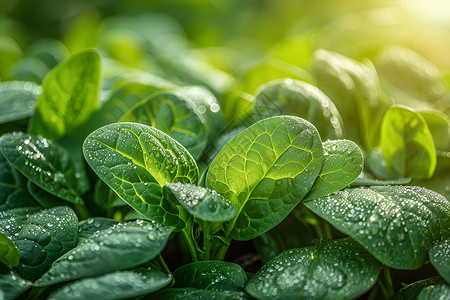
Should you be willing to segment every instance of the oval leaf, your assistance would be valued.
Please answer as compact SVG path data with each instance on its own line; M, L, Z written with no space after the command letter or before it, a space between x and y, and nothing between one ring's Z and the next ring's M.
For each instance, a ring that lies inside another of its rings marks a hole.
M363 168L363 158L362 151L356 143L348 140L330 140L323 143L324 153L324 157L322 169L313 186L305 199L312 199L322 197L341 189L353 182L360 174Z
M98 96L100 85L100 58L98 52L94 50L86 50L70 57L51 71L43 82L42 92L37 102L36 109L33 116L30 121L29 130L31 134L38 134L55 140L67 134L75 134L80 125L87 121L95 110L99 108Z
M436 151L432 135L423 117L411 108L396 105L390 108L386 113L382 121L381 134L381 144L383 155L390 178L412 177L413 178L428 178L432 176L436 167Z
M186 96L180 93L174 92L161 92L146 99L140 102L125 114L120 120L122 122L134 122L149 125L158 129L169 135L176 140L188 150L194 158L199 158L207 144L208 140L206 124L201 114Z
M26 118L32 115L37 100L42 90L40 86L32 82L20 81L14 81L10 82L0 82L0 124L1 124Z
M256 123L231 139L216 156L207 172L207 185L236 205L238 209L238 215L226 225L226 234L237 240L249 240L267 231L282 221L303 198L311 188L322 166L322 145L319 134L314 126L308 122L300 118L292 116L281 116L265 119Z
M404 269L416 269L422 266L427 259L427 252L435 242L450 235L450 203L445 197L431 190L415 186L374 186L370 188L363 188L347 189L319 199L304 201L305 206L329 222L337 229L354 238L359 242L373 255L384 264L393 268Z
M324 242L313 246L288 250L280 254L267 263L260 271L251 278L245 289L250 295L258 299L354 299L372 287L376 281L381 267L380 263L367 252L361 245L349 238Z
M7 160L26 177L35 184L46 191L64 200L77 204L83 204L83 201L78 192L77 181L84 181L80 177L86 177L84 173L76 171L67 152L56 144L45 138L31 136L27 134L19 132L15 132L9 134L3 135L0 141L0 149Z
M292 115L304 118L316 126L323 140L340 138L342 135L342 121L339 113L333 102L321 91L316 87L305 82L289 79L270 81L260 87L255 98L254 106L254 110L250 117L257 121L269 117L280 115Z
M447 239L441 242L436 245L430 250L429 257L431 262L441 276L450 284L450 240Z
M171 277L159 271L144 269L137 269L129 271L120 271L103 275L104 276L82 279L66 285L52 293L48 299L51 300L88 299L94 299L99 300L108 299L128 299L150 293L158 290L168 285L171 281Z
M1 232L0 233L0 263L2 263L7 266L12 267L17 266L19 263L20 256L18 250L13 243L11 239L9 239L6 235Z
M238 265L230 262L222 261L198 261L200 262L195 262L184 265L175 270L174 274L176 285L176 287L187 287L199 289L221 291L234 291L243 290L245 284L247 280L247 276L244 270Z
M22 278L29 280L36 280L49 269L51 264L58 258L76 245L77 239L78 220L73 210L68 207L57 207L33 213L28 213L24 210L22 214L15 213L18 211L11 211L9 218L6 214L2 216L0 225L2 230L8 234L18 249L20 254L20 263L15 269Z
M167 225L181 226L178 209L170 204L164 194L163 187L166 182L196 183L198 176L198 169L194 160L187 150L169 136L159 130L146 125L131 123L115 123L100 128L91 133L86 139L83 146L83 150L86 160L99 177L127 203L137 211L155 221Z
M140 220L132 222L118 224L106 229L100 230L81 240L77 247L67 253L54 262L50 270L34 283L38 286L45 286L75 279L95 276L140 265L152 259L160 253L164 248L174 227L162 226L152 223Z
M213 190L197 186L193 184L171 183L167 183L167 185L174 194L182 206L192 215L202 220L213 222L224 222L233 219L237 213L237 207L226 199L222 197Z

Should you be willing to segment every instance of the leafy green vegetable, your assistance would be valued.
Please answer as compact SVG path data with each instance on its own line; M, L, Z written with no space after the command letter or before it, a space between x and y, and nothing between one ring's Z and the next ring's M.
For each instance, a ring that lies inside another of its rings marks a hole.
M127 203L140 213L158 222L162 222L167 225L173 225L181 229L183 226L179 210L170 203L162 188L166 182L178 182L193 183L197 181L198 175L198 168L193 158L181 145L164 133L149 126L133 123L116 123L99 128L87 137L83 146L84 155L87 161L101 179L107 184Z
M422 289L417 297L418 300L424 300L443 299L448 299L450 296L450 284L445 282L446 281L442 281L434 285L428 286Z
M169 284L172 279L165 274L158 271L145 269L136 269L128 271L119 271L103 275L98 277L82 279L66 285L51 294L48 299L54 300L63 299L126 299L143 295L160 289Z
M100 84L100 58L98 52L94 50L87 50L82 52L75 54L51 71L43 83L42 92L37 102L36 110L30 121L29 129L29 133L37 135L39 134L52 139L58 139L67 134L76 134L79 127L88 120L93 112L99 108L98 96Z
M386 113L383 119L381 130L381 146L388 173L391 178L407 177L418 178L428 178L432 176L436 167L436 151L431 133L424 119L416 112L413 109L398 105L390 108Z
M329 140L323 143L324 153L324 157L322 169L313 186L305 199L312 199L321 197L341 189L353 182L360 174L363 168L363 156L360 148L355 143L348 140Z
M60 198L73 203L80 204L84 204L80 194L87 190L88 184L87 180L82 172L78 171L70 159L69 155L65 150L46 138L31 136L27 134L19 132L3 135L0 141L0 149L5 158L26 177L35 184L46 191Z
M347 189L322 198L304 201L305 206L331 223L334 227L357 240L373 255L384 264L391 267L401 269L416 269L422 266L427 259L427 253L434 243L450 235L450 220L448 216L450 212L450 202L443 196L433 191L416 186L373 186L369 188L361 188Z
M342 121L340 115L333 102L315 86L303 82L290 79L282 79L269 82L260 87L257 92L254 103L254 110L250 117L257 121L269 117L279 115L294 115L305 119L315 125L323 140L334 139L342 137Z
M423 289L428 286L433 286L439 283L440 282L442 282L442 278L438 277L434 277L432 278L426 279L416 282L410 284L406 286L399 290L393 295L392 300L415 300L421 291Z
M41 92L41 87L33 82L13 81L9 82L0 82L0 124L1 124L26 118L31 116L35 107L38 98Z
M95 276L115 271L137 266L150 260L156 256L163 250L174 227L167 227L141 220L125 223L120 223L94 233L87 238L82 239L76 247L55 261L49 271L46 273L34 283L38 286L45 286L75 279Z
M450 240L446 240L442 241L431 248L429 255L430 261L436 269L441 276L450 284Z
M182 206L192 215L202 220L213 222L223 222L231 220L236 216L237 210L236 206L228 201L228 200L222 197L213 190L211 190L191 184L173 183L167 183L167 185L175 195Z
M207 185L226 198L238 207L238 213L236 217L225 224L225 233L238 240L246 240L251 239L270 229L283 220L308 192L320 171L322 164L322 145L319 134L313 125L306 121L297 117L289 116L279 116L265 119L256 123L233 138L226 145L217 155L209 168L207 175Z
M201 261L183 265L174 271L174 275L177 288L193 288L205 290L222 291L236 291L243 290L245 283L246 285L247 278L246 274L240 266L236 264L224 261Z
M328 299L353 299L367 291L376 282L381 266L363 247L350 238L332 241L324 242L310 247L293 249L283 252L270 261L256 274L250 280L245 289L250 295L258 299L283 299L287 298Z
M9 239L6 235L1 232L0 233L0 263L2 263L7 266L12 267L17 266L19 263L20 256L18 250L14 244L11 239Z
M32 284L31 282L24 279L17 275L13 270L9 269L5 269L0 265L1 270L0 271L0 299L11 300L15 299L30 288Z
M55 207L37 212L25 211L20 215L15 211L9 211L2 215L0 221L0 229L9 236L19 251L20 257L20 263L15 269L22 278L29 280L36 280L49 269L51 264L58 258L76 245L77 239L78 220L74 212L68 207Z

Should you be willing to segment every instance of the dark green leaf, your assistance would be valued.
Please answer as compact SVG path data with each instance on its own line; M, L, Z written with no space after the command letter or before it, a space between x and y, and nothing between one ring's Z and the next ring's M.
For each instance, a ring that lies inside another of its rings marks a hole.
M98 300L107 299L127 299L150 293L158 290L164 287L170 283L171 279L168 275L158 271L146 269L137 269L128 271L118 271L113 273L109 273L98 277L82 279L66 285L56 291L49 296L48 300L90 299L94 299Z
M429 255L430 260L433 265L441 276L450 284L450 240L446 240L442 241L431 248Z
M22 294L31 287L32 283L29 281L25 280L18 276L15 272L10 269L5 270L0 270L0 299L11 300L15 299Z
M428 286L422 289L416 299L419 300L434 300L436 299L441 300L450 299L450 284L444 281L442 281L438 283L437 284Z
M10 82L0 82L0 124L1 124L26 118L32 115L37 100L41 92L41 87L33 82L19 81L14 81Z
M187 264L184 265L175 270L174 274L176 286L180 288L185 287L207 290L222 291L234 291L243 290L245 284L247 280L246 272L238 265L230 262L222 261L200 261Z
M219 300L247 300L249 299L248 295L244 292L238 291L220 291L206 290L191 288L170 288L168 289L164 289L155 293L149 295L149 296L143 299L148 300L180 300L185 299L208 300L212 299Z
M202 220L219 223L231 220L237 215L237 207L226 199L222 197L213 190L197 186L193 184L179 183L167 183L167 185L174 194L182 206L192 215Z
M79 237L87 238L92 237L90 236L98 231L104 230L109 228L120 223L119 221L112 219L96 217L92 218L89 218L85 220L80 222L79 225L78 233Z
M168 227L145 221L137 220L137 221L126 223L120 223L109 228L100 230L81 240L77 247L67 253L54 262L50 270L42 276L39 280L34 283L38 286L45 286L75 279L95 276L140 265L152 259L156 256L163 250L174 227Z
M258 299L354 299L372 287L376 281L382 265L374 258L360 245L350 238L337 240L324 242L310 247L293 249L283 252L270 261L256 274L252 277L245 289L250 295Z
M19 132L3 135L0 141L0 149L7 160L25 176L36 185L48 192L60 198L73 203L80 204L84 203L78 192L78 183L86 180L84 173L76 171L74 166L68 154L64 149L53 143L45 138L32 136Z
M207 125L202 114L206 112L206 107L204 106L205 111L199 112L198 110L189 98L180 92L160 92L140 102L125 114L120 120L122 122L134 122L149 125L162 131L176 140L182 145L196 158L200 157L208 142L208 138Z
M354 142L347 140L329 140L323 143L324 153L324 157L322 169L313 186L305 199L312 199L322 197L341 189L353 182L360 174L363 168L363 157L361 149Z
M254 103L254 110L251 116L252 120L257 121L269 117L280 115L293 115L305 119L315 125L323 140L334 139L342 137L342 121L340 115L333 102L321 91L316 87L301 81L289 79L282 79L269 82L261 86L258 90Z
M43 208L48 208L65 204L63 200L46 191L42 189L31 181L27 181L27 187L29 192L38 204L39 203Z
M15 208L26 207L39 206L34 200L27 190L27 182L26 178L11 165L10 165L0 150L0 211L3 211Z
M2 263L7 266L12 267L17 266L19 263L20 256L18 250L14 244L11 239L10 239L4 234L0 231L0 263Z
M419 294L422 289L428 286L433 286L437 284L438 283L443 281L442 278L438 277L434 277L432 278L431 278L412 283L406 286L399 290L393 295L392 300L416 300Z
M105 209L109 209L114 207L127 206L127 203L122 200L107 184L102 181L103 180L98 179L95 186L94 191L94 201L97 206L102 208Z
M390 108L386 113L382 121L381 134L381 146L388 173L391 178L400 178L404 177L421 178L428 178L432 176L436 167L436 151L431 133L425 121L421 115L415 111L407 107L397 105Z
M79 127L89 119L94 111L99 108L98 96L100 84L100 58L98 52L94 50L86 50L70 57L51 71L43 83L43 89L37 103L35 112L30 121L29 128L29 133L34 134L39 134L55 140L67 134L76 134Z
M300 118L292 116L281 116L265 119L256 123L231 139L216 156L207 173L207 186L213 189L238 207L238 215L224 226L226 234L237 240L247 240L256 237L280 223L303 198L311 188L322 166L323 152L320 137L315 127L308 122Z
M86 160L100 178L114 190L122 199L139 212L157 222L167 225L173 225L180 229L184 226L178 208L173 206L170 202L162 187L168 182L196 183L198 176L198 168L192 156L178 143L170 137L157 129L144 125L133 123L116 123L99 128L86 138L83 148Z
M450 235L450 202L443 196L433 191L416 186L374 186L370 188L361 188L347 189L319 199L304 201L305 206L329 222L339 230L354 238L364 246L370 253L387 266L400 269L416 269L422 266L427 259L427 252L435 242Z
M74 212L68 207L56 207L37 212L25 211L26 210L19 211L15 210L4 213L0 221L0 229L8 235L18 249L20 254L20 263L15 269L22 278L30 280L36 280L49 269L50 265L59 257L74 247L77 242L77 237L78 221Z

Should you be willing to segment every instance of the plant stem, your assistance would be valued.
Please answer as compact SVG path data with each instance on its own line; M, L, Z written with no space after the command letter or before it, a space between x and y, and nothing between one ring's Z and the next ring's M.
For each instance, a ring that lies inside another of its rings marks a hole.
M203 259L207 260L210 259L211 254L210 251L211 251L210 246L210 238L209 224L205 221L202 222L203 236L203 248L204 254Z
M225 244L219 246L217 252L216 250L214 254L212 257L217 260L224 260L225 257L231 242L231 238L227 237L226 240Z
M191 235L189 231L189 228L185 227L181 232L182 235L185 241L191 255L192 261L196 262L197 261L199 260L194 242L191 237Z

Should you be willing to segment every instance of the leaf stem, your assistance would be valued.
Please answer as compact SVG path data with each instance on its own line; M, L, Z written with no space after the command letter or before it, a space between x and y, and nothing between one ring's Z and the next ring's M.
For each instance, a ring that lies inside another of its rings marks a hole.
M196 250L196 248L193 240L192 240L190 232L189 233L190 228L186 227L181 231L181 233L185 241L191 255L192 261L195 262L199 260L198 257Z

